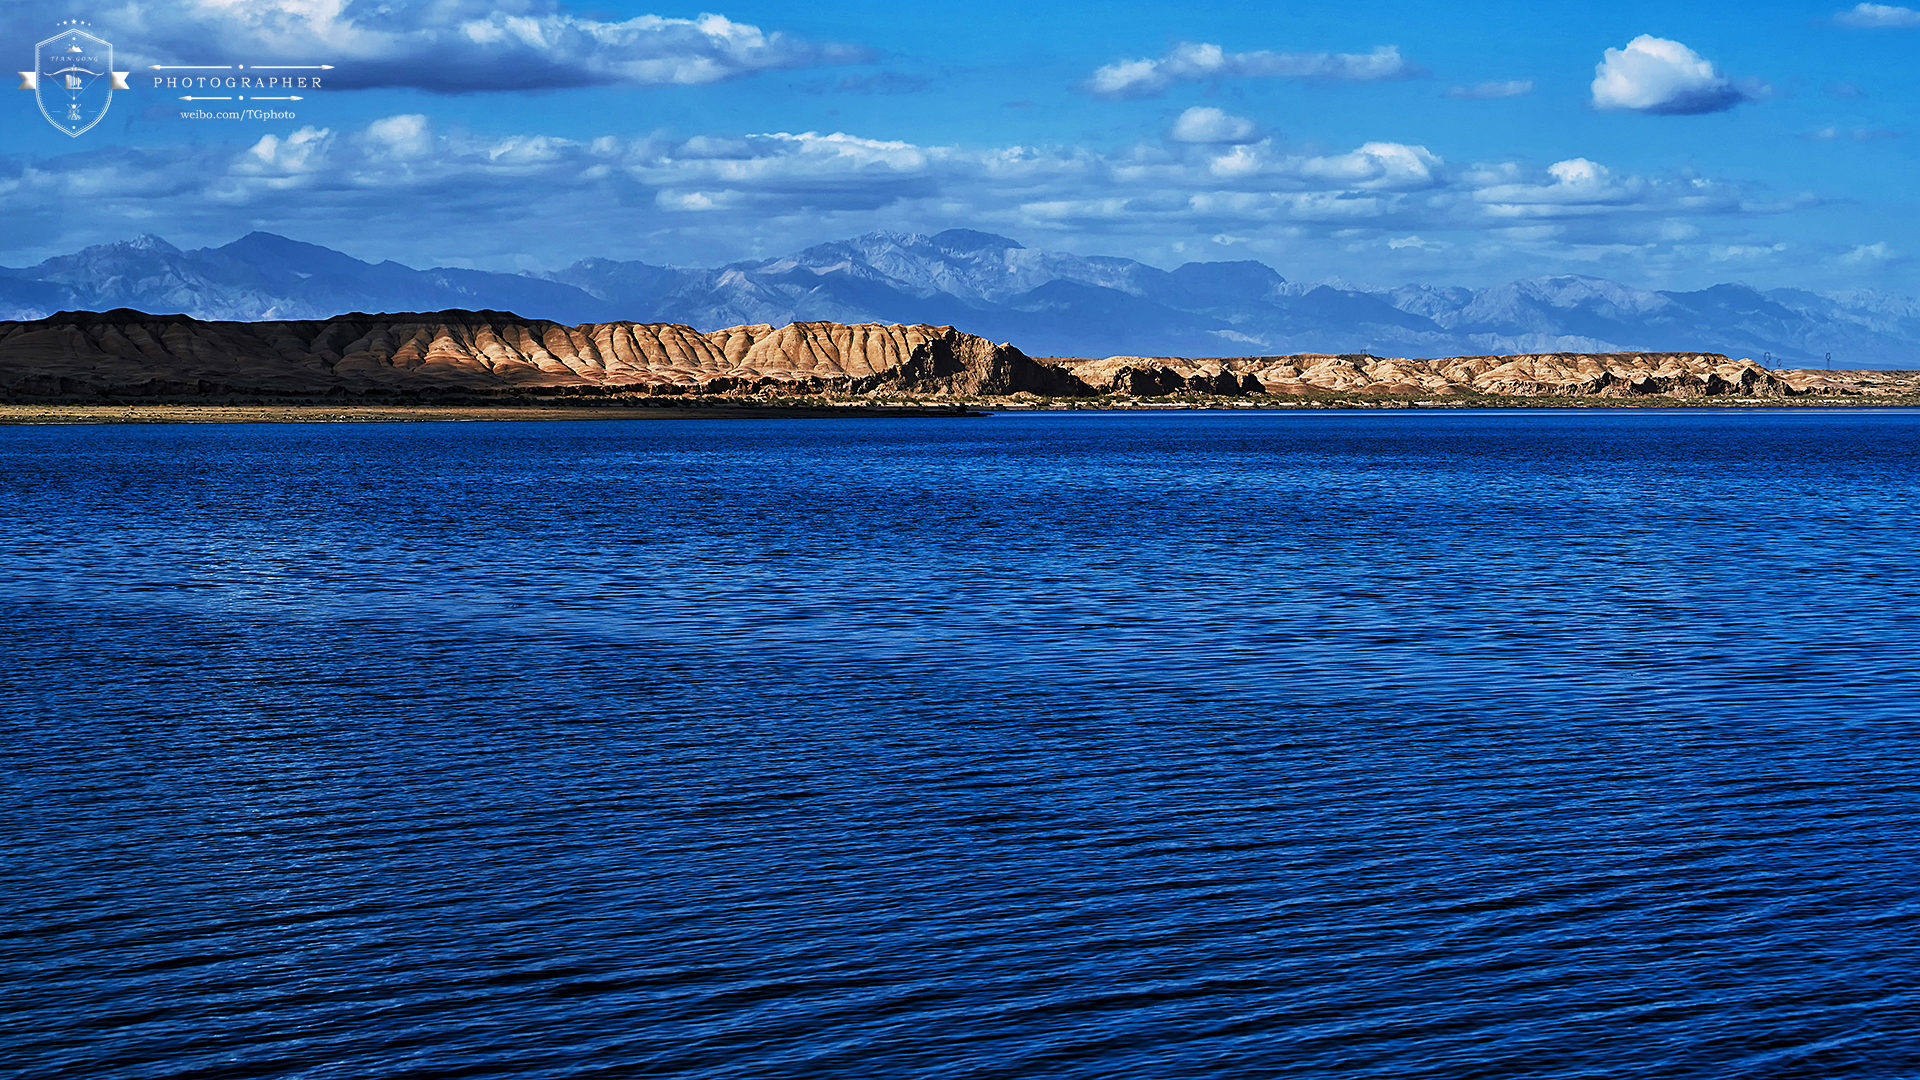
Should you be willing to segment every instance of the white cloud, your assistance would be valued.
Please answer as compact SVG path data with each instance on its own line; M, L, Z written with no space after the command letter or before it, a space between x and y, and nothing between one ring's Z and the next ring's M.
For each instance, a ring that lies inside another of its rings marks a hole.
M1511 221L1551 219L1567 221L1648 217L1663 214L1711 215L1775 212L1798 208L1799 202L1770 208L1746 199L1735 186L1698 177L1656 178L1637 175L1619 176L1602 164L1576 157L1549 165L1543 177L1526 177L1509 168L1490 169L1472 178L1477 182L1470 196L1488 220ZM1655 228L1671 229L1671 222Z
M1462 263L1499 251L1534 258L1614 258L1687 243L1769 244L1774 239L1699 225L1797 209L1804 201L1759 202L1732 184L1689 176L1649 176L1618 172L1592 159L1572 158L1539 168L1516 163L1452 166L1425 146L1374 140L1342 153L1296 153L1268 138L1239 145L1145 143L1106 153L1080 147L922 145L836 131L686 137L604 135L588 140L445 130L410 112L351 128L309 128L241 143L100 149L53 158L0 160L0 215L11 221L56 220L72 205L89 210L58 250L119 238L129 219L179 242L217 242L256 227L355 250L355 255L416 261L458 235L467 262L502 264L523 256L559 266L589 255L709 264L883 227L919 231L951 225L999 231L1031 242L1123 253L1212 237L1263 257L1284 241L1298 252L1324 240L1335 254L1355 242L1377 252Z
M1415 190L1435 186L1439 181L1444 162L1424 147L1373 141L1346 155L1310 158L1298 166L1301 175L1361 190Z
M1249 143L1260 138L1258 125L1246 118L1233 115L1212 107L1193 107L1184 111L1173 125L1171 136L1176 141L1192 143L1225 144Z
M1859 245L1837 258L1838 262L1852 266L1876 266L1904 260L1904 254L1894 249L1887 243L1883 241L1868 245Z
M1657 114L1684 115L1723 111L1755 96L1753 92L1737 86L1708 61L1682 43L1641 34L1622 49L1607 49L1590 88L1595 108Z
M1869 3L1859 3L1854 8L1835 14L1834 21L1845 26L1871 29L1920 27L1920 12L1906 7Z
M1636 177L1616 178L1607 167L1584 158L1575 158L1552 164L1547 170L1548 183L1491 183L1473 192L1473 199L1485 205L1488 215L1502 218L1565 217L1606 211L1614 207L1634 205L1645 192L1645 179Z
M1270 138L1217 153L1205 160L1206 176L1210 186L1297 190L1309 187L1352 191L1411 191L1433 187L1441 181L1445 163L1425 147L1374 141L1346 154L1311 156L1286 154ZM1166 179L1180 183L1187 166L1164 173Z
M431 140L427 118L420 114L407 114L382 118L369 125L367 135L374 142L380 144L395 157L421 157L430 150Z
M1424 72L1404 59L1396 46L1381 46L1366 54L1302 53L1279 53L1266 50L1232 53L1215 44L1182 43L1160 58L1123 60L1098 68L1083 86L1093 95L1110 98L1134 98L1158 96L1177 83L1232 77L1260 77L1329 82L1374 82L1417 77Z
M111 26L136 63L332 63L335 88L410 87L449 93L619 84L645 86L705 84L758 72L865 60L869 52L853 46L807 41L714 14L683 18L643 15L614 22L572 12L555 0L382 0L378 3L318 0L103 0L93 20ZM0 17L0 29L15 29L21 15Z
M330 129L305 126L283 138L273 134L264 135L234 163L234 172L239 174L287 176L307 171L323 162L333 135Z
M1717 262L1745 262L1766 261L1790 249L1785 243L1775 243L1770 245L1736 244L1708 245L1705 250L1709 258Z
M1512 80L1479 83L1473 86L1454 86L1443 92L1443 97L1466 100L1491 100L1509 98L1527 95L1534 90L1533 80Z

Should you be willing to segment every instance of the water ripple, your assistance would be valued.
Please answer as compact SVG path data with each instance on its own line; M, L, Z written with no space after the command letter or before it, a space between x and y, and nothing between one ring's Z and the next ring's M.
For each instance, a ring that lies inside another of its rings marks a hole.
M1429 414L1036 415L957 420L0 429L0 633L13 675L0 686L0 982L9 1004L0 1078L903 1077L1882 1078L1920 1076L1918 660L1904 614L1920 600L1920 414L1760 410Z

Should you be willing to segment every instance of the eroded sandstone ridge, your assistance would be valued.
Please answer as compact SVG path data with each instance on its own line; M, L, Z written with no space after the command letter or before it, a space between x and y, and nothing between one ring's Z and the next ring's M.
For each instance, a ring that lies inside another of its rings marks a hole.
M309 395L424 394L509 395L528 392L643 393L897 393L959 396L1073 393L1081 389L1058 368L1038 364L1016 349L942 327L800 323L778 328L758 324L703 334L683 325L615 323L568 326L492 312L344 316L326 321L214 322L120 310L103 313L65 313L34 322L0 322L0 392L12 397L136 397L239 394Z
M1095 390L1137 396L1180 394L1238 395L1254 393L1294 396L1444 397L1466 395L1541 397L1772 397L1827 393L1895 396L1920 392L1920 380L1914 373L1870 372L1772 371L1756 363L1710 353L1556 354L1477 356L1436 359L1397 359L1358 355L1306 354L1288 356L1203 359L1128 357L1056 361Z
M65 313L32 322L0 322L0 397L15 401L204 399L228 397L419 400L669 394L894 397L1160 397L1165 395L1418 398L1476 395L1543 397L1767 397L1821 393L1895 396L1920 392L1912 372L1781 372L1713 353L1488 356L1427 360L1325 355L1204 359L1121 357L1043 361L947 326L813 323L744 326L704 333L683 325L617 322L568 326L491 311L346 316L315 321L218 322L118 311Z

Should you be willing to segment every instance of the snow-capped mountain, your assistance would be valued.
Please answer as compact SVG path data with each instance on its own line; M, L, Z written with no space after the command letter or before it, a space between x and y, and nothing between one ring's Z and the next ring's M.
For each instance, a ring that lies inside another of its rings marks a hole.
M588 258L558 272L539 275L367 263L317 245L257 232L222 247L183 251L154 236L91 248L23 269L0 269L0 318L35 318L63 309L131 308L211 319L320 319L351 312L493 309L572 324L620 319L685 323L705 331L735 325L816 320L948 324L1046 356L1167 355L1203 356L1362 351L1381 355L1432 356L1549 351L1695 350L1771 360L1774 366L1821 365L1830 352L1836 367L1920 368L1920 300L1868 291L1834 294L1725 284L1690 292L1644 290L1597 278L1562 274L1475 290L1421 285L1379 290L1343 282L1291 282L1258 261L1192 263L1167 271L1128 259L1038 251L1004 237L965 229L931 235L877 232L768 259L706 269Z
M38 318L58 310L131 308L155 314L184 313L198 318L248 321L272 319L320 319L354 311L407 311L489 308L535 312L540 316L574 323L611 317L603 302L570 287L528 276L443 268L416 270L391 261L370 264L324 247L257 231L223 247L182 251L155 235L91 248L23 269L0 269L0 318Z

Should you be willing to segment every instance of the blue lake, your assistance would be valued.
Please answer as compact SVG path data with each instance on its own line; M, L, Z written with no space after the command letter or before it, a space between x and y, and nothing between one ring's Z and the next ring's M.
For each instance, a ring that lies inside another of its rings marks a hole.
M1767 1078L1920 1077L1920 412L1815 409L1044 414L944 419L0 428L0 1078L269 1078Z

